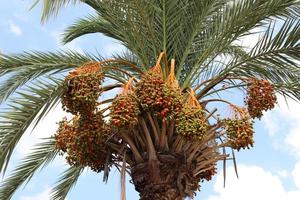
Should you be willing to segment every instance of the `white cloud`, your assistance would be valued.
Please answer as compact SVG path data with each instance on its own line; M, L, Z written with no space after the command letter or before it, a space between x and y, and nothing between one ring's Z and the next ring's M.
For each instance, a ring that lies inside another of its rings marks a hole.
M280 178L287 178L291 175L290 174L287 170L282 169L284 170L277 170L276 173Z
M227 167L227 175L226 188L223 187L223 176L221 172L218 176L216 182L214 186L215 195L211 195L207 200L241 200L239 199L248 200L258 199L287 200L298 200L300 195L300 190L286 190L283 186L281 179L277 176L269 172L258 166L239 165L239 172L240 178L238 179L235 177L235 173L233 167Z
M280 127L278 121L279 120L277 116L276 118L277 115L273 115L274 111L270 111L265 113L262 119L262 121L264 124L265 128L266 128L269 135L272 136L273 136L279 131Z
M292 175L296 186L297 186L298 189L300 189L300 162L296 163L296 164L293 171L292 170Z
M282 96L278 96L278 104L273 110L266 113L262 119L264 125L268 131L269 135L272 136L280 137L280 145L276 146L287 149L290 152L297 157L300 157L300 115L299 117L300 109L300 104L294 100L288 99L286 104L285 100ZM281 145L284 143L286 145Z
M291 128L285 140L285 143L288 145L290 152L299 158L300 158L300 124L297 125L297 126ZM298 122L299 123L300 123L300 118Z
M294 126L295 126L300 119L299 112L300 114L300 104L297 102L291 99L287 99L287 101L285 100L283 96L277 95L278 103L275 108L271 111L267 112L266 113L263 119L263 123L264 122L267 120L274 126L274 120L278 120L278 118L284 118L285 120L290 122L288 123ZM278 129L280 124L275 124L278 127L274 129L276 130Z
M9 24L9 30L14 34L17 36L21 36L23 33L19 26L18 26L12 21L10 21Z
M50 199L51 191L51 189L47 187L48 188L46 188L41 192L37 194L35 194L32 196L24 196L20 197L20 200L45 200Z

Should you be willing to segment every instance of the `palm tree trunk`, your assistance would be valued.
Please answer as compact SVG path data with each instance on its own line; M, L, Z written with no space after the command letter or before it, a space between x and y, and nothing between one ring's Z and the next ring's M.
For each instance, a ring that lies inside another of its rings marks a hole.
M172 187L170 184L166 183L165 184L155 185L150 185L146 186L144 190L140 193L140 200L178 200L182 200L185 198L183 197L182 197L176 188L172 188Z
M160 156L160 162L152 163L146 162L139 164L132 168L131 173L133 183L135 186L136 191L138 191L140 195L140 200L182 200L186 197L193 197L195 193L198 189L198 185L199 179L195 177L191 174L191 170L178 159L177 162L173 162L171 156L168 162L165 154L164 156ZM159 170L155 174L160 175L157 177L153 176L153 169Z

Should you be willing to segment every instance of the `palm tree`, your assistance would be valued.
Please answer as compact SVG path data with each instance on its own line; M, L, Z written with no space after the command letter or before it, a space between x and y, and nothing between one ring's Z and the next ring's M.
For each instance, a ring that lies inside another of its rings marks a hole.
M30 179L38 169L47 165L59 154L66 154L70 168L63 173L53 190L51 199L64 199L86 166L97 172L104 172L104 182L108 179L110 168L114 166L119 169L124 184L125 173L129 174L141 200L164 199L181 200L187 197L193 197L203 181L209 181L216 172L216 162L234 159L234 151L251 147L253 143L252 119L262 117L263 111L273 108L276 101L275 93L298 100L300 99L299 67L300 53L300 0L87 0L43 0L42 21L48 20L49 16L58 14L60 8L69 4L84 3L93 8L95 13L77 21L65 30L63 42L67 43L83 35L91 33L101 33L117 40L126 47L127 51L105 61L100 55L84 54L73 52L46 53L38 52L27 52L15 55L0 55L0 74L6 78L6 83L0 87L0 102L6 102L9 108L1 115L0 146L0 171L4 174L14 149L26 129L37 124L49 111L61 101L65 110L73 114L75 118L62 120L55 136L47 139L36 146L35 150L22 160L13 172L3 182L0 187L0 199L10 199L14 193L22 184ZM254 34L253 30L258 30L261 36L255 47L246 49L238 41L246 36ZM247 92L244 98L245 105L235 105L231 99L226 99L226 91L239 91ZM117 96L99 101L98 97L116 88L124 88ZM222 104L228 105L231 112L231 116L219 115L218 107Z

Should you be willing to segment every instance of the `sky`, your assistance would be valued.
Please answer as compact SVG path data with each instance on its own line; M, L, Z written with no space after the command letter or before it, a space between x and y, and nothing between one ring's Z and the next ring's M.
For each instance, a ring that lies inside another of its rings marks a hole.
M261 199L284 200L298 200L300 192L300 104L290 100L287 105L282 97L278 96L278 105L271 111L267 112L261 120L255 122L255 145L253 149L236 153L238 165L239 179L236 178L232 163L227 162L226 187L223 187L222 165L218 165L218 174L209 182L202 184L201 191L196 196L195 200L246 200ZM0 52L7 54L15 54L33 50L44 51L53 51L71 49L80 52L98 52L108 58L112 53L121 51L123 47L116 42L100 34L86 35L64 46L60 41L61 32L77 18L89 15L92 11L84 5L72 6L65 9L55 18L50 19L45 25L40 23L41 8L38 7L31 11L28 10L32 2L31 0L0 0ZM107 185L102 182L102 174L97 174L89 170L85 170L77 183L68 196L67 200L76 200L87 199L92 200L107 199L116 200L120 199L120 177L117 170L112 169ZM45 169L36 174L28 185L19 189L12 200L47 200L53 186L59 175L67 166L63 158L61 156ZM34 144L40 141L40 138L46 137L55 133L57 124L66 114L58 106L37 126L33 133L27 132L21 140L14 153L13 162L9 167L11 171L18 161L28 153ZM138 196L128 179L126 187L128 200L138 200ZM247 38L242 42L246 46L251 46L256 38ZM2 180L0 176L0 184Z

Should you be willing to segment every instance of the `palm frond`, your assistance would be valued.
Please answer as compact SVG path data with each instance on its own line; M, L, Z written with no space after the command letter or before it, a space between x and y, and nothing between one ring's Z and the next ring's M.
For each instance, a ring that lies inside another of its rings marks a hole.
M277 86L278 91L285 95L290 94L297 99L300 99L299 87L300 73L299 65L300 53L300 23L299 18L292 18L285 21L278 31L276 31L276 25L269 27L266 33L258 43L251 51L248 56L239 62L235 63L233 71L234 76L254 77L259 77L270 81ZM286 91L288 87L289 91Z
M152 14L154 9L151 4L152 1L145 2L140 0L131 1L127 0L117 1L116 0L110 1L105 0L98 3L99 8L97 10L104 20L105 20L110 24L111 28L111 33L117 37L129 50L137 55L145 67L146 66L150 66L153 59L147 55L158 56L161 50L157 51L158 47L157 40L152 39L155 37L153 23L152 25L153 18Z
M51 52L40 52L34 51L36 52L25 52L21 54L11 55L0 55L0 75L4 75L11 72L17 71L21 69L34 70L45 73L55 69L59 72L66 69L76 67L82 63L91 61L94 57L90 55L86 54L85 55L72 51L63 52L63 51L55 53Z
M137 56L131 52L129 51L125 51L121 53L115 53L113 56L114 59L119 60L123 60L131 63L136 66L140 69L144 71L146 71L147 67L146 69L140 62ZM124 74L117 71L111 71L110 74L111 74L124 79L124 80L128 80L128 77ZM131 72L132 75L136 77L139 77L140 75L133 71L132 70L131 68L125 65L121 65L122 69L124 69L129 72Z
M204 29L206 25L203 21L208 20L204 17L213 13L219 10L227 2L226 0L204 1L191 1L167 0L158 2L154 1L133 0L135 1L124 0L122 1L99 1L97 9L99 15L82 19L78 21L66 30L64 42L67 42L86 33L93 33L97 32L102 33L119 40L132 52L137 55L146 67L151 66L161 51L166 51L168 58L175 58L180 61L182 57L186 58L191 50L190 48L193 44L195 37ZM183 61L179 63L183 66Z
M112 28L111 24L106 21L101 15L93 16L91 15L87 17L86 18L77 20L74 24L68 27L65 31L63 39L63 42L66 43L70 42L75 39L83 35L89 34L92 33L102 33L107 36L115 39L120 40L120 37L116 34L112 32Z
M176 43L176 57L178 61L177 70L177 77L182 76L181 73L187 70L181 70L184 66L188 66L192 63L191 61L194 53L198 53L204 49L199 48L203 42L199 41L199 38L206 40L207 36L211 34L211 28L208 28L210 23L214 20L216 13L221 13L224 8L228 2L227 0L211 0L199 1L196 0L192 1L185 2L186 8L183 16L180 16L185 20L180 19L180 24L176 25L182 27L182 31L177 31L181 34L177 36Z
M36 146L31 153L22 160L8 177L1 183L0 190L0 199L4 199L9 200L18 188L26 182L29 182L32 177L35 173L36 171L42 167L44 167L48 164L54 159L57 154L57 150L55 150L55 141L52 139L45 139L47 140L37 145Z
M20 139L26 130L31 126L35 127L38 122L47 114L49 110L58 103L60 95L62 91L62 85L61 81L53 78L49 78L44 80L40 79L25 86L25 88L17 92L17 96L9 101L7 110L1 113L0 118L1 118L0 125L0 147L1 151L0 158L0 171L4 174L14 149Z
M64 200L71 189L76 183L79 177L83 170L83 167L72 166L67 169L67 170L63 172L61 176L57 182L57 185L53 188L51 196L51 200Z
M20 87L26 83L40 76L47 74L58 74L63 72L66 70L74 68L92 60L97 59L90 55L83 55L79 53L70 51L68 52L49 53L37 52L26 52L21 54L13 55L0 55L0 76L9 75L9 78L5 79L0 87L0 103L4 101Z
M240 1L233 1L225 5L219 12L215 12L214 16L208 16L206 23L207 25L203 33L198 35L194 42L193 47L197 50L191 53L192 60L189 61L190 64L188 68L184 69L190 74L183 78L185 81L184 85L188 85L191 80L198 76L197 71L205 65L205 63L216 58L221 52L235 41L249 34L252 29L257 28L265 29L273 18L295 17L299 16L300 6L299 1L293 0L264 0L260 1L254 0L242 0Z
M41 16L42 21L46 21L51 15L56 16L60 10L62 8L70 4L75 4L81 1L79 0L35 0L30 9L31 9L37 5L38 3L42 2L43 4L42 18Z
M165 51L169 59L174 58L177 60L177 78L186 79L185 84L188 84L195 76L201 67L212 60L230 46L235 41L244 36L249 34L249 31L256 27L264 27L269 23L272 18L294 17L299 16L300 10L300 3L296 0L264 0L260 1L254 0L229 1L225 0L195 1L164 0L158 2L153 0L149 1L138 0L106 1L97 1L95 8L98 12L97 16L90 17L80 20L67 29L65 35L65 43L84 34L97 32L106 34L110 37L120 40L130 51L134 53L145 67L151 67L154 61L161 51Z
M300 75L299 65L300 53L300 40L299 36L300 28L300 23L298 18L288 18L283 24L281 21L275 22L267 28L264 35L256 45L250 52L241 51L237 49L235 50L229 60L222 62L222 58L218 57L212 63L204 63L207 65L200 68L203 70L196 73L202 77L209 77L201 81L218 77L224 77L229 76L239 78L254 78L266 79L273 83L280 94L296 99L300 99L299 87L300 87L299 81ZM224 53L229 53L234 49L230 49ZM198 76L194 81L201 79ZM208 76L211 72L215 72L212 75Z

